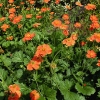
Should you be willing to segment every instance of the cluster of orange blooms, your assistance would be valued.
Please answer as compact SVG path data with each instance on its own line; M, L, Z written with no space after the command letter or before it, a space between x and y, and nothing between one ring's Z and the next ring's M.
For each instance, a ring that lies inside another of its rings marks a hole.
M21 96L20 88L19 85L15 84L14 84L12 85L11 85L8 87L10 95L9 94L8 100L19 100ZM40 94L35 90L34 90L30 92L30 96L31 100L38 100L40 98Z
M43 60L42 58L46 56L47 54L51 54L52 52L52 50L48 44L42 44L44 45L40 45L38 46L34 56L31 60L27 65L27 70L38 70L40 67L40 65Z
M55 19L52 23L52 25L56 28L57 28L61 29L63 34L66 36L70 35L69 34L68 28L69 26L70 21L69 20L69 15L68 14L64 14L62 15L62 19L64 22L63 24L62 21L58 19Z
M14 85L11 85L8 87L10 95L9 94L8 100L19 100L19 99L21 96L20 87L16 84L12 84Z
M59 4L60 2L60 0L55 0L55 4ZM49 3L50 0L43 0L44 3Z
M95 42L100 43L100 33L95 33L91 35L88 39L90 41L97 41Z
M62 43L66 45L67 46L71 46L75 45L75 39L76 41L78 36L77 33L73 33L73 35L72 33L70 37L63 40Z
M92 15L91 14L90 19L92 23L90 26L90 30L91 30L95 29L100 28L100 23L99 25L98 19L96 15Z

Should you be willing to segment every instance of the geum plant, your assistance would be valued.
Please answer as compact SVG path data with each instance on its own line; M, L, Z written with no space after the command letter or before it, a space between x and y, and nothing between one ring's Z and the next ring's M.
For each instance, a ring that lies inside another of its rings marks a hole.
M63 7L60 0L38 0L40 1L32 0L25 0L20 2L12 0L4 1L0 0L0 11L2 12L0 16L0 100L90 100L93 96L96 100L100 98L100 66L100 37L99 6L100 6L98 2L91 1L90 3L83 5L80 0L75 2L75 8L73 8L72 4L66 4ZM83 12L78 17L76 12L83 8ZM38 1L42 5L39 9L36 5Z

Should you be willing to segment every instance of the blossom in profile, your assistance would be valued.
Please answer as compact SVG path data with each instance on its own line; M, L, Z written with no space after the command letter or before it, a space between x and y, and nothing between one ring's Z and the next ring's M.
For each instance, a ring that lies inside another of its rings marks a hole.
M83 6L80 1L77 1L75 4L78 6L82 7Z
M97 55L94 50L88 50L86 56L88 58L96 58Z

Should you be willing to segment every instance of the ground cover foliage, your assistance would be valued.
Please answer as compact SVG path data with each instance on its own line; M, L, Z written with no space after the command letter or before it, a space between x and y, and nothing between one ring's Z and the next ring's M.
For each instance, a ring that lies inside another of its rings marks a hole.
M100 16L100 0L0 0L0 13L1 11L0 18L0 100L93 100L100 100Z

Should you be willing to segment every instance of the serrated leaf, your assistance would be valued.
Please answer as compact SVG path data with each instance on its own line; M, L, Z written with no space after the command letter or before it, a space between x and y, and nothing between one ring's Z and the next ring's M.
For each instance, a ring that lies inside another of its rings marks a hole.
M43 90L44 94L47 99L48 100L57 100L56 97L56 91L54 89L47 87L49 86L43 85Z
M87 86L81 86L78 82L75 86L75 88L78 92L79 93L83 93L81 94L86 95L90 96L90 95L95 93L95 89L93 87Z
M95 84L98 86L96 87L100 87L100 79L96 80L99 82Z
M11 59L9 58L7 58L3 61L5 66L10 66L11 64Z
M7 75L7 71L3 70L5 69L0 69L0 78L2 81L6 79Z
M11 64L11 59L7 57L5 56L7 55L1 55L1 59L5 66L10 66Z
M15 53L12 57L12 62L23 62L23 52L22 51L19 51L15 52Z

